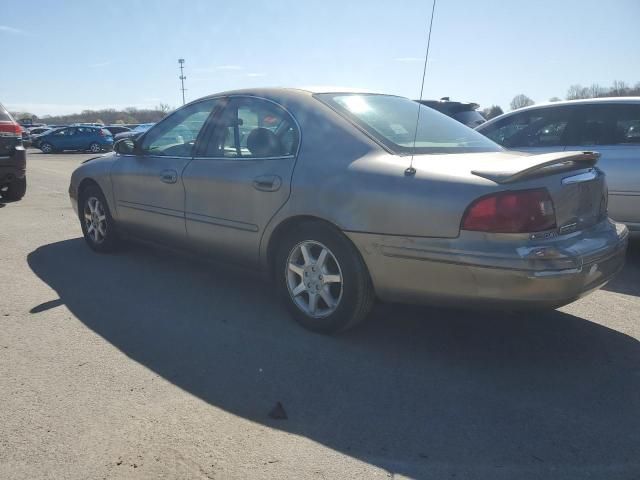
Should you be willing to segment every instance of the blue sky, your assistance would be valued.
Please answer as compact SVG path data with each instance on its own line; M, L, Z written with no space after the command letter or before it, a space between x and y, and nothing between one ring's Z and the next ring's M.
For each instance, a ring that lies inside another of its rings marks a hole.
M119 1L66 0L62 2L34 1L4 3L0 17L0 40L3 63L0 75L0 101L11 110L27 110L40 115L75 112L87 108L153 106L163 102L175 107L181 104L177 59L186 58L187 100L228 89L258 86L341 85L418 97L432 1L372 0L366 2L281 0L234 2L141 0ZM599 83L608 87L616 78L634 84L640 81L640 0L441 0L437 1L424 97L475 101L485 106L496 103L507 109L512 96L523 92L538 102L564 96L569 85Z

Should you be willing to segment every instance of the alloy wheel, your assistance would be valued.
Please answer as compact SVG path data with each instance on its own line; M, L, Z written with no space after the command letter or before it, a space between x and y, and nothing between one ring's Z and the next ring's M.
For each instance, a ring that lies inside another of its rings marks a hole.
M299 309L307 315L316 318L326 317L334 312L338 306L342 297L343 287L343 278L341 268L334 254L324 245L319 242L311 240L306 240L297 244L291 251L288 257L285 274L288 290L292 300Z
M101 149L100 145L99 145L96 143L92 143L90 146L90 151L93 153L99 153Z
M107 221L104 207L98 198L92 196L88 198L83 209L84 219L87 234L92 241L96 244L104 243L107 233Z

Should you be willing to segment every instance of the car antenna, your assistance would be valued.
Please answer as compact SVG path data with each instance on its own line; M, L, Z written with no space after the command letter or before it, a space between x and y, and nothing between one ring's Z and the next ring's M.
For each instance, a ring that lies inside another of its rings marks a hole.
M413 161L415 152L420 113L422 105L421 105L420 101L422 101L425 78L430 45L431 35L435 9L436 4L436 0L433 0L428 35L426 51L424 63L422 80L419 101L417 107L417 116L413 142L413 147L411 155L410 166L405 171L405 176L412 176L417 172L413 166Z

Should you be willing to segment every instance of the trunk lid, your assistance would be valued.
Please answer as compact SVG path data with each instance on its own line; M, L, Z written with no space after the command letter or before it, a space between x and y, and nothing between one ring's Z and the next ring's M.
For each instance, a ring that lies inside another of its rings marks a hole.
M493 181L499 185L512 189L539 181L549 192L554 204L558 235L567 234L590 227L606 217L607 199L607 189L604 173L595 167L600 155L595 152L571 152L559 152L519 157L516 161L493 163L490 167L471 170L471 174Z

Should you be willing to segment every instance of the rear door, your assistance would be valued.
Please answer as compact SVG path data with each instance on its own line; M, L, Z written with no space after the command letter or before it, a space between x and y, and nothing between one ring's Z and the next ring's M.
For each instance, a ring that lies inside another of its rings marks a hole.
M570 133L570 150L593 150L602 154L597 166L606 173L609 192L609 215L614 219L625 223L636 224L640 229L640 104L601 103L579 106L575 113L575 124Z
M223 112L217 117L194 158L183 174L186 192L186 221L188 238L195 246L208 253L221 255L241 263L253 264L258 261L260 240L264 229L268 222L289 197L291 178L297 154L300 135L299 129L294 119L284 108L269 100L246 96L235 96L230 98Z
M76 136L75 136L73 148L79 150L87 150L93 138L95 131L90 127L77 127L76 130Z

